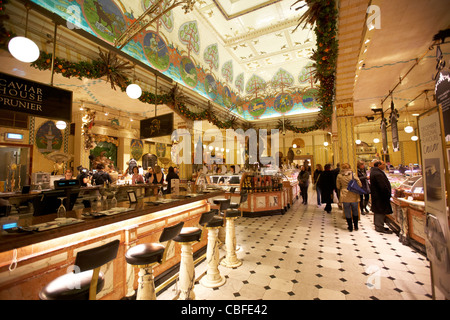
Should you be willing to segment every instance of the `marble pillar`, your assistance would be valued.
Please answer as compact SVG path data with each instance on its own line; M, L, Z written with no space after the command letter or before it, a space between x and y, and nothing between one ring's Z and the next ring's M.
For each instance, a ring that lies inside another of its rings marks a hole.
M154 281L153 270L151 266L147 266L149 267L141 267L139 272L138 285L136 300L156 300L156 293Z
M180 291L179 300L194 300L195 298L194 288L195 276L195 271L193 257L192 242L185 243L181 243L181 257L179 275L179 287Z
M225 241L226 247L226 257L221 261L221 265L230 268L237 267L242 265L242 261L237 258L236 253L236 244L235 227L235 223L236 217L231 218L226 218L226 237Z
M218 266L219 264L219 247L218 236L219 228L208 228L208 232L207 255L206 259L207 261L207 268L206 275L199 281L202 285L208 288L214 288L222 286L226 281L225 277L221 276Z

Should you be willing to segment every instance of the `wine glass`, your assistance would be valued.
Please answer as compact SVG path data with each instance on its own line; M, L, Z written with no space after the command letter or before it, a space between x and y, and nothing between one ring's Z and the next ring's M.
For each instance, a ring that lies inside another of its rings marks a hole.
M191 189L191 182L188 182L187 189L187 194L191 194L192 190Z
M61 202L60 206L57 211L57 218L66 218L66 207L65 209L63 202L64 204L64 199L66 199L66 197L58 197L58 200L59 198Z
M117 205L117 200L115 196L116 192L117 192L116 190L112 190L113 198L111 200L111 208L115 208Z
M98 193L96 197L97 201L96 202L96 209L97 211L101 211L102 207L102 205L101 201L102 197L100 193Z

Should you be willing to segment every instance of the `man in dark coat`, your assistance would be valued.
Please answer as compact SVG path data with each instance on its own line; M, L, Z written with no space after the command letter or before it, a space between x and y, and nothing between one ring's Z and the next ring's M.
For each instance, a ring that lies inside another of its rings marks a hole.
M331 204L333 201L333 193L336 186L336 180L334 175L331 169L331 165L327 163L324 167L324 171L320 175L317 182L317 187L319 187L321 191L321 197L322 203L327 203L324 210L328 213L330 213L332 209Z
M392 214L392 208L390 203L391 191L391 186L389 181L384 171L385 169L385 163L382 161L376 161L373 167L370 172L370 185L372 201L371 207L371 211L374 212L374 220L375 230L379 232L386 233L393 233L389 229L384 227L384 222L385 224L387 214Z

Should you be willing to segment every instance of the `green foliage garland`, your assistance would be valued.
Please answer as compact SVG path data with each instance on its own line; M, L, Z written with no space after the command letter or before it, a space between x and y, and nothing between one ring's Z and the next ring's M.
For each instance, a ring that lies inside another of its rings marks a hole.
M313 65L316 69L315 79L320 82L318 101L321 106L318 117L314 125L309 127L297 127L290 124L285 125L285 129L300 133L305 133L326 128L331 125L332 108L335 90L335 76L338 46L338 42L336 38L337 12L335 0L305 0L306 4L315 10L308 10L300 20L304 22L315 22L316 26L314 30L317 38L317 48L313 51L312 60L315 61ZM182 102L176 104L171 94L156 95L144 91L139 100L145 103L154 104L166 104L174 106L183 117L192 120L206 120L222 129L231 128L236 123L231 119L222 122L209 110L204 110L198 113L193 112ZM90 62L84 61L72 62L55 57L54 71L68 78L74 77L79 78L97 79L106 75L100 70L108 70L111 66L105 66L101 58ZM0 0L0 47L6 50L7 42L14 35L3 27L3 20L7 19L5 7L7 0ZM30 65L40 70L51 70L52 55L41 51L39 59ZM125 92L126 86L132 82L128 78L124 85L120 85L121 90Z

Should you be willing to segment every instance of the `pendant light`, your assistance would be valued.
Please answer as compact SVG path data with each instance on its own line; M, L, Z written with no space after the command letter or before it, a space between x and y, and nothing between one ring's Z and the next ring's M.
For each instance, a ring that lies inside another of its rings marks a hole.
M65 130L67 126L67 123L64 121L61 120L56 122L56 127L60 130Z
M133 83L129 85L128 85L126 89L126 92L128 96L132 99L138 99L142 94L142 90L139 85ZM134 71L133 82L135 82L135 68Z
M28 4L25 5L26 11L25 36L17 36L11 39L8 44L8 49L12 56L18 60L23 62L30 63L35 61L39 58L40 52L39 47L31 39L27 38L28 20L28 16L30 8Z
M407 123L408 123L406 127L404 129L405 132L407 133L411 133L415 130L414 129L410 124L409 119L408 108L407 110L408 105L407 103L405 107L406 109Z

